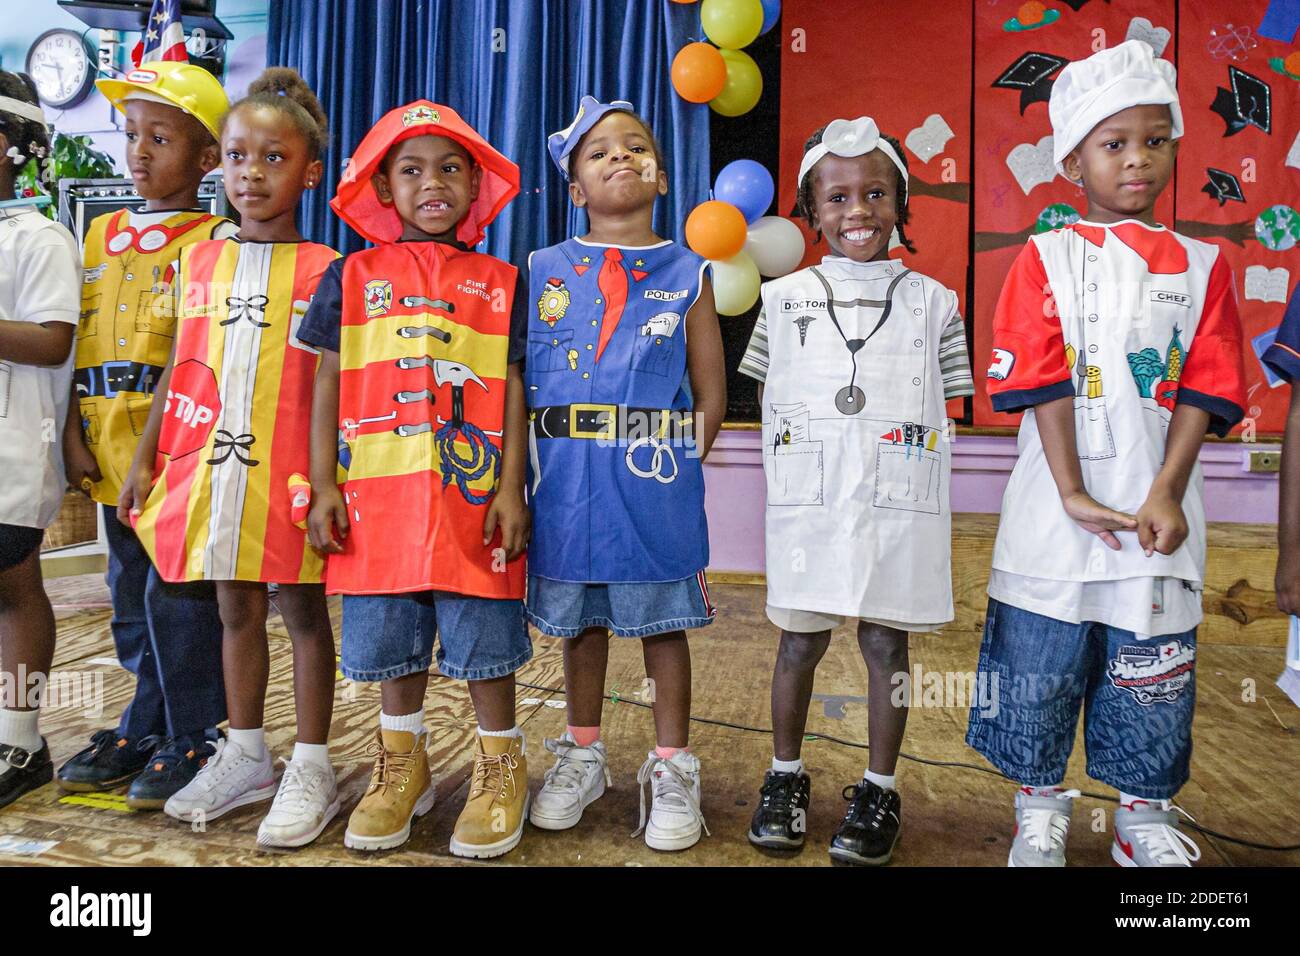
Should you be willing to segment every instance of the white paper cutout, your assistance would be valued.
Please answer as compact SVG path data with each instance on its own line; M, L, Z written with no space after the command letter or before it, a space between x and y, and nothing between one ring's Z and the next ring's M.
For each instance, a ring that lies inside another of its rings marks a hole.
M1006 162L1024 193L1028 195L1034 187L1051 181L1058 175L1053 159L1053 135L1048 135L1039 140L1037 144L1023 143L1016 146L1007 155Z
M1269 268L1261 265L1255 265L1245 268L1244 290L1245 298L1257 301L1286 303L1290 277L1289 271L1284 267Z
M910 131L904 141L907 148L924 162L928 162L935 156L943 152L947 141L953 138L955 134L941 115L936 113L928 116L921 126Z
M1168 28L1156 27L1147 19L1143 17L1134 17L1130 22L1126 33L1125 40L1142 40L1152 47L1156 57L1160 57L1171 39L1171 32Z

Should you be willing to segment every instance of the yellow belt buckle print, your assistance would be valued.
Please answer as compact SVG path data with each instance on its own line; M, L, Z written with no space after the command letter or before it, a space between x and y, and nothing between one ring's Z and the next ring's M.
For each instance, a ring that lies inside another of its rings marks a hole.
M615 434L617 419L617 406L606 404L575 403L569 406L570 426L570 437L575 438L602 440L612 440ZM595 430L588 430L578 427L578 416L582 413L603 413L608 415L606 422Z

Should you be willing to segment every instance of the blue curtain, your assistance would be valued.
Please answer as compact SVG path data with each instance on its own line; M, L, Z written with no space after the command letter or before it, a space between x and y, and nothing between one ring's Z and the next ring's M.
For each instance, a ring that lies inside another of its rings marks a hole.
M305 198L301 224L304 235L346 253L361 248L364 242L333 215L327 206L351 151L377 119L394 107L421 97L449 105L521 169L521 192L489 231L482 251L521 265L530 251L585 231L585 215L570 205L565 182L545 151L546 135L569 124L582 94L631 100L661 140L670 180L670 193L656 207L655 226L660 235L679 239L689 210L709 197L708 106L686 103L671 89L670 64L679 47L700 35L698 6L663 0L278 0L270 5L268 64L295 67L318 94L331 120L331 142L323 185Z

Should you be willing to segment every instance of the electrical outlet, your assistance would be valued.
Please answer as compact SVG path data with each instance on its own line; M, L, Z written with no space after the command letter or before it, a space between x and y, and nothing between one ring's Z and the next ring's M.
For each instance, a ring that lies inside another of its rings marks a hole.
M1247 471L1254 473L1279 473L1281 461L1281 450L1272 450L1249 450L1247 461Z

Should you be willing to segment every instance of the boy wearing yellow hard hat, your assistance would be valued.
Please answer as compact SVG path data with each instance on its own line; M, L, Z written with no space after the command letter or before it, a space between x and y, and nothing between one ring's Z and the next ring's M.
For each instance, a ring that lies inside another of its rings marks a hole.
M229 100L216 77L185 62L144 63L121 79L99 79L96 86L125 117L127 167L145 207L139 211L125 209L95 218L84 235L84 278L72 408L63 439L68 480L102 506L109 550L107 579L113 606L112 631L119 661L136 676L135 694L116 727L95 732L87 748L70 759L58 772L58 787L71 792L106 790L129 784L127 803L135 809L156 809L191 779L213 748L217 724L226 719L221 656L222 629L212 584L173 585L162 582L133 531L116 520L117 500L153 399L154 388L170 353L179 298L171 287L181 249L190 244L235 234L235 224L197 208L200 180L220 163L219 133Z

